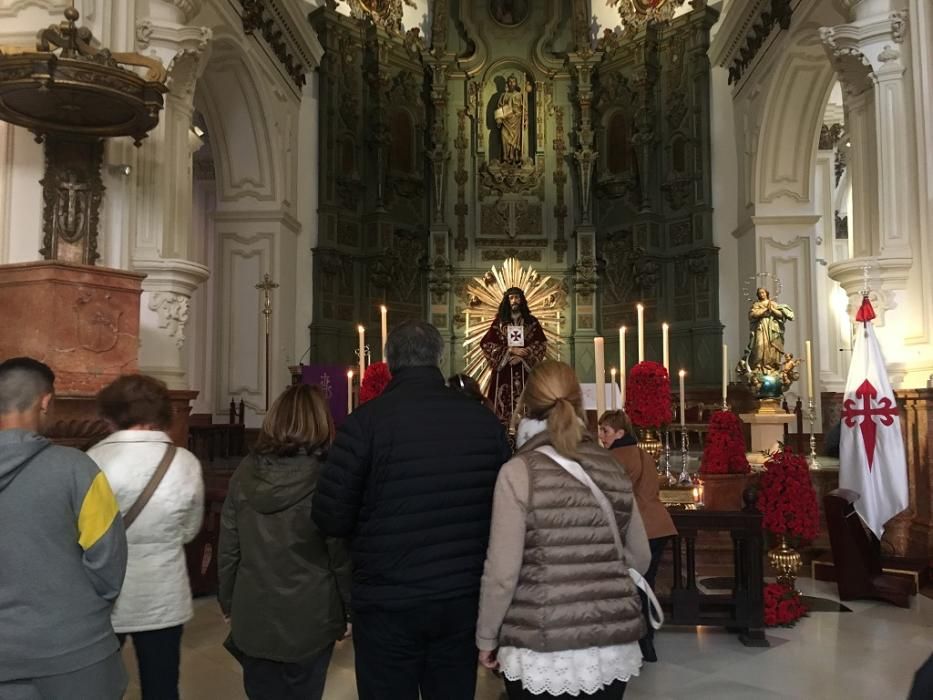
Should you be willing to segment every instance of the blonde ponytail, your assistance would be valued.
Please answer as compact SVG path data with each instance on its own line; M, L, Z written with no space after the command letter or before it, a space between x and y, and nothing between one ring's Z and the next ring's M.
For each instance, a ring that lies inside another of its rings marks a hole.
M582 399L582 391L573 369L568 364L549 360L539 364L530 375L523 394L523 403L530 417L547 421L548 429L552 445L558 453L568 458L575 459L578 454L577 448L584 435Z

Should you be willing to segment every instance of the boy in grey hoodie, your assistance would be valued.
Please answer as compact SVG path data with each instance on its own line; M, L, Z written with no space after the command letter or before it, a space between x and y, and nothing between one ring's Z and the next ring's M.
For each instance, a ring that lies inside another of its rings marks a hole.
M38 433L53 396L54 373L44 364L30 358L16 358L0 363L0 579L0 698L61 698L115 700L123 696L127 679L110 619L112 604L120 592L126 567L127 547L120 511L106 479L92 460L76 449L54 445Z

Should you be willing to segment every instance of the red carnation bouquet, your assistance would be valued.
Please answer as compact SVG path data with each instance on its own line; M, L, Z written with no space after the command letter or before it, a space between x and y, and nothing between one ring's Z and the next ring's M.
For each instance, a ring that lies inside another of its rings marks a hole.
M670 397L670 381L667 369L661 364L648 361L644 361L637 364L630 370L626 386L626 395L625 410L635 427L651 429L659 429L672 421L672 409Z
M746 448L741 421L733 412L720 410L713 413L709 422L708 433L703 453L700 469L700 474L748 474L751 470L746 454Z
M766 626L781 626L790 627L799 619L807 614L808 610L798 591L783 584L777 583L771 583L764 586L764 622Z
M819 529L817 497L810 478L809 470L805 457L794 453L790 448L785 447L782 451L774 453L765 464L765 471L760 477L757 506L763 516L763 527L775 535L795 536L801 540L810 541L818 535Z
M392 377L386 362L378 362L372 364L366 368L359 392L359 403L362 404L381 395L390 382Z

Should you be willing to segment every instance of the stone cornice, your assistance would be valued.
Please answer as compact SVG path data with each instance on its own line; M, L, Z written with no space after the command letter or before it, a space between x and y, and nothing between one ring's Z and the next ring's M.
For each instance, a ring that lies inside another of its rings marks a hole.
M204 281L211 275L208 268L198 263L181 259L146 259L134 258L132 262L134 271L147 274L142 286L145 291L190 294Z

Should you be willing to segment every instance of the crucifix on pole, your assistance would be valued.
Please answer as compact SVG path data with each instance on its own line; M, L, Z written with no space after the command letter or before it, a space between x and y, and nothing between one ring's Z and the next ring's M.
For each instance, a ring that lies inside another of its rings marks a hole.
M263 306L261 313L264 318L265 346L265 408L267 412L269 408L270 374L270 332L272 309L272 303L271 294L272 290L278 288L279 284L274 282L270 274L265 273L262 281L255 285L255 289L263 291Z

